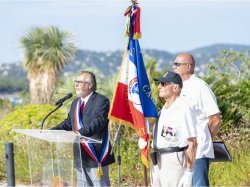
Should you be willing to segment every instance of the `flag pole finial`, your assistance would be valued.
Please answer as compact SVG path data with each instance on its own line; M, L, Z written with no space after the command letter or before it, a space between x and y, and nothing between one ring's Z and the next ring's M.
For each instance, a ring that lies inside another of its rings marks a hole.
M133 39L139 39L141 38L140 25L140 7L138 5L137 0L131 0L131 4L126 10L124 14L124 16L127 16L126 26L125 29L124 36L128 37L133 36Z

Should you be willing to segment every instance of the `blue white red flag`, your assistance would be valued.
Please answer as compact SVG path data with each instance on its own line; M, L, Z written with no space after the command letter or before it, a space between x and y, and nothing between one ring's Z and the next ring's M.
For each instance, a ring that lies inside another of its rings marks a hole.
M128 45L125 50L121 66L117 84L114 94L110 112L109 115L110 120L119 123L117 124L129 125L134 128L139 136L149 142L149 136L148 129L146 125L146 118L157 118L157 111L151 97L151 90L148 78L146 72L138 40L134 40L133 37L130 37ZM149 144L141 153L142 159L143 164L148 167L148 154Z

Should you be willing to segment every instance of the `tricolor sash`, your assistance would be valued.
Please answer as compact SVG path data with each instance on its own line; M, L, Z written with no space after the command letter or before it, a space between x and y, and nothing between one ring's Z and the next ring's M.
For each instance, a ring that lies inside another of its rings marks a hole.
M109 136L107 131L103 147L101 153L100 157L99 159L92 144L85 141L80 141L80 143L90 157L98 163L98 170L96 174L96 177L99 179L103 174L102 168L102 164L106 159L108 155L109 149ZM74 114L75 120L75 128L78 133L78 130L84 127L83 121L81 117L80 110L81 102L82 104L80 97L75 108Z

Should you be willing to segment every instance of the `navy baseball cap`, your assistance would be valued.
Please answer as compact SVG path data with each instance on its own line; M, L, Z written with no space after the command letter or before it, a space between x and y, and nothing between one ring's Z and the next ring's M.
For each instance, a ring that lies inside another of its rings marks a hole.
M183 86L182 79L179 74L170 71L168 72L162 77L158 78L154 78L154 82L155 81L166 83L174 83L179 85L181 89Z

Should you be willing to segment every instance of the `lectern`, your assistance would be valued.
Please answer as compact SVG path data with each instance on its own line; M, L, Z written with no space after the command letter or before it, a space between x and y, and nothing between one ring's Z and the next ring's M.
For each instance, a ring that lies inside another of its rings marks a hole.
M97 140L82 136L78 133L72 131L56 130L46 130L24 129L15 129L14 131L21 134L25 136L27 146L28 166L30 177L30 186L77 186L77 170L82 170L82 166L81 143L85 142L90 143L102 143L102 140Z

